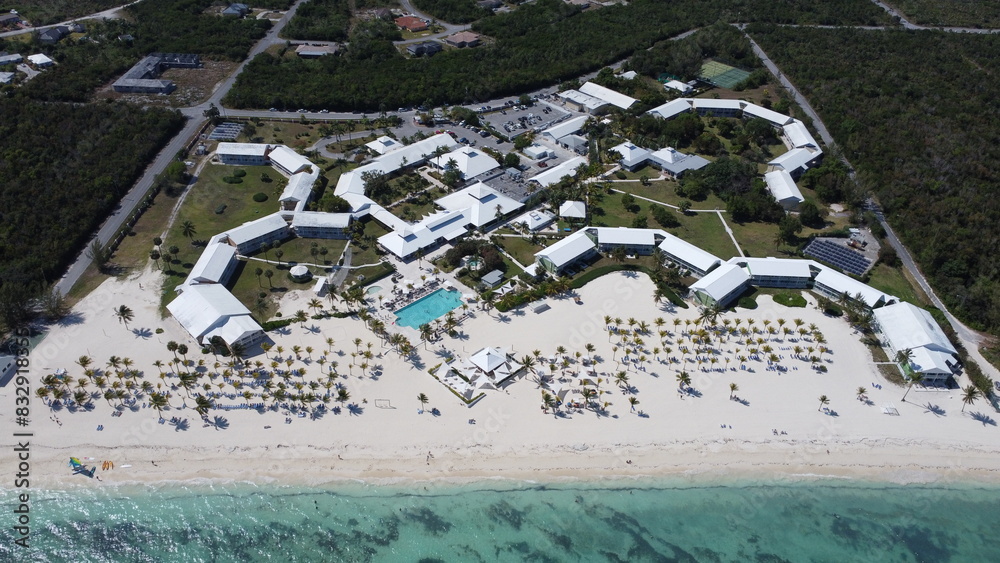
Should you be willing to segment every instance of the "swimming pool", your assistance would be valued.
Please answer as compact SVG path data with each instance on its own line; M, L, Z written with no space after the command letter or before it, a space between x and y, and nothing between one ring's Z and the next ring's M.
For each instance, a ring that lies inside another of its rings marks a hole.
M366 294L368 295L372 295L382 290L383 289L379 286L371 286L366 289Z
M397 325L410 327L416 329L444 315L462 304L461 295L457 290L440 289L396 311Z

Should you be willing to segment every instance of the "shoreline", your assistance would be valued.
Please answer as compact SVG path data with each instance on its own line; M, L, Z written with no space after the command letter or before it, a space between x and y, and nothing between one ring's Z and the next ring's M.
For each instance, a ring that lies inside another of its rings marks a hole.
M210 486L235 484L318 488L452 486L511 484L562 485L575 483L628 484L650 480L667 480L694 486L708 482L765 482L769 483L832 482L907 485L959 485L1000 486L1000 449L953 444L900 444L887 446L873 443L841 442L775 444L731 441L703 443L694 448L691 443L621 445L618 451L596 448L579 451L569 447L548 449L545 459L533 449L521 454L483 455L473 459L457 451L438 450L430 460L424 455L379 456L374 452L356 452L340 459L333 449L298 446L288 448L287 456L269 462L266 457L281 449L268 446L205 451L196 447L185 451L161 447L131 448L126 456L112 448L72 448L85 451L99 463L105 454L117 454L116 469L101 472L101 483L68 473L57 478L54 471L32 483L36 490L73 490L117 487ZM36 464L49 468L65 462L64 449L36 445L32 453Z

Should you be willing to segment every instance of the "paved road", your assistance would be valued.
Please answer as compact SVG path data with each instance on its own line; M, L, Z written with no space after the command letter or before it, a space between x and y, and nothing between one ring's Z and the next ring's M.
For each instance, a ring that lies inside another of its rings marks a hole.
M967 351L986 374L995 379L1000 379L1000 372L981 356L979 348L982 337L953 316L936 295L910 254L895 234L881 212L872 202L876 216L886 231L890 245L896 250L903 264L931 300L934 305L943 312ZM814 126L826 145L830 147L835 146L834 141L819 116L801 93L781 72L754 40L745 34L750 42L755 53L764 63L768 69L792 95L794 99L812 120ZM855 176L854 168L842 154L841 159L848 167L851 177Z
M204 121L204 111L212 104L220 106L220 101L232 86L236 76L242 71L246 63L255 55L272 45L284 42L277 36L303 0L299 0L288 12L251 51L250 56L224 81L220 85L210 99L199 105L181 110L182 114L188 118L186 125L160 152L131 190L124 196L115 210L105 221L96 235L96 239L103 245L108 243L120 229L152 184L154 180L174 159L177 153L182 150L200 129ZM65 296L93 261L84 250L54 287Z
M143 1L141 0L137 0L99 12L83 16L62 22L44 26L24 28L8 32L0 33L0 38L18 35L35 31L40 31L60 25L68 25L75 22L94 19L114 19L120 16L116 13L121 9Z
M422 37L394 42L395 45L404 45L446 37L455 33L470 28L469 24L456 25L443 22L432 17L417 10L410 0L399 0L401 8L406 11L421 19L433 21L444 28L444 31L434 34Z
M900 25L906 29L911 30L932 30L956 33L993 34L1000 33L1000 29L994 29L974 28L951 26L924 26L914 24L907 20L903 14L892 7L879 0L871 0L871 2L886 11L889 15L899 19Z

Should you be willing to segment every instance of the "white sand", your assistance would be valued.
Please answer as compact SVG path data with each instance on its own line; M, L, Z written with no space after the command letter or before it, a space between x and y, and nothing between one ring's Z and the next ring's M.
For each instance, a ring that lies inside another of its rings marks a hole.
M646 418L632 414L626 397L606 380L609 417L588 411L559 419L540 411L540 389L530 376L468 408L425 371L441 361L435 351L441 344L461 355L489 345L512 349L518 358L538 348L548 357L561 344L572 353L593 342L601 359L599 371L617 372L603 315L651 321L662 315L673 333L672 318L695 319L695 308L671 312L652 303L652 284L644 275L611 274L581 289L582 306L569 299L554 300L551 311L508 315L504 322L481 311L461 328L466 337L419 347L420 370L387 350L378 361L385 373L376 380L355 374L343 379L354 401L368 400L360 416L328 414L319 420L295 419L287 425L281 412L212 411L229 423L227 428L206 427L191 409L164 411L164 417L185 417L191 428L181 431L159 421L154 409L142 409L115 417L104 399L94 400L94 411L54 414L37 398L32 403L33 487L101 486L95 481L71 475L65 465L69 456L115 461L116 470L100 472L104 483L196 479L317 483L347 479L475 479L479 478L550 479L671 474L838 475L899 481L994 479L1000 466L998 427L973 419L969 412L993 412L983 401L962 412L958 392L914 389L903 404L903 389L881 380L867 350L843 320L824 317L814 306L791 310L762 296L759 309L721 317L768 320L801 318L820 327L833 354L823 356L830 373L819 374L781 348L794 343L772 342L789 372L766 371L764 362L749 362L754 371L700 372L693 362L686 367L702 397L679 398L675 376L679 366L648 362L647 372L628 370ZM56 327L32 355L31 373L35 381L60 366L81 377L75 358L88 354L100 368L111 355L130 357L154 384L161 381L152 361L172 358L165 346L170 339L190 346L189 358L202 358L198 348L172 318L159 319L155 270L126 281L109 280L76 307L77 322ZM374 343L374 353L384 350L375 336L352 318L308 322L321 330L312 332L293 324L288 335L270 335L284 348L313 346L315 358L326 349L325 339L332 336L346 355L337 359L346 375L355 336ZM130 327L146 330L138 336L122 327L110 310L122 303L134 309L136 317ZM418 414L417 394L424 392L443 415ZM854 396L856 387L867 386L874 405L863 405ZM818 412L818 396L826 394L837 417ZM735 382L749 407L730 400L729 382ZM12 475L15 459L0 455L0 471ZM321 367L311 362L305 380L318 379ZM883 415L881 405L892 402L901 416ZM14 428L13 409L4 409L7 428ZM376 408L376 400L389 400L393 409ZM176 390L171 403L179 405L185 392ZM649 348L658 338L655 333L645 338ZM937 405L944 412L932 413L927 404ZM13 389L2 390L12 405ZM774 436L771 429L786 430L788 435Z

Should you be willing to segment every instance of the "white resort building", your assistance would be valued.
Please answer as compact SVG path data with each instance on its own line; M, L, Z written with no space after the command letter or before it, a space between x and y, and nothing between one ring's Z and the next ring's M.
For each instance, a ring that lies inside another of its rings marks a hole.
M901 302L873 310L874 324L877 331L881 333L883 343L888 350L890 359L894 361L897 352L909 350L910 355L907 367L922 375L926 383L943 384L952 376L958 366L957 351L931 315L927 311L905 302Z

